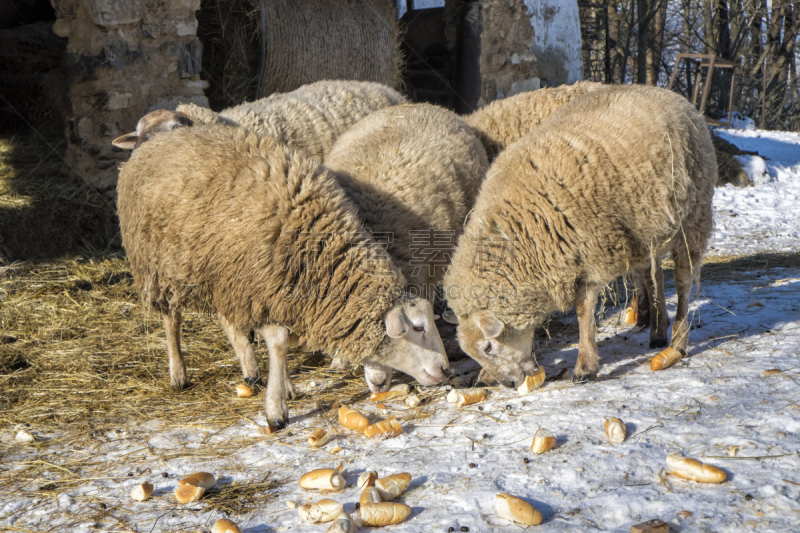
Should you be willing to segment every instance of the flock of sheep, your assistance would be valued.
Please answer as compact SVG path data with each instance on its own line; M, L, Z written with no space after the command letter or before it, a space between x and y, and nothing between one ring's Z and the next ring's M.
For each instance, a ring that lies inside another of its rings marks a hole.
M248 383L261 379L249 334L253 329L264 338L270 357L265 413L271 426L284 427L288 419L287 399L294 395L285 362L290 346L327 353L336 362L364 363L366 380L374 393L389 389L392 368L408 373L425 386L443 382L450 372L433 309L435 286L442 285L449 308L442 318L457 324L460 348L483 366L481 380L516 388L537 370L532 355L533 329L555 311L577 308L580 338L575 380L595 379L599 368L594 312L600 288L621 274L633 273L642 289L642 316L649 317L651 348L667 346L660 356L666 366L684 355L688 339L688 303L693 281L698 278L712 224L711 200L717 176L716 159L705 121L683 97L659 88L640 86L605 86L590 82L520 94L491 104L464 118L430 104L410 104L396 91L373 82L323 81L217 113L192 105L150 113L140 120L136 131L114 141L116 146L135 150L118 177L118 205L122 234L135 282L144 300L164 317L172 387L184 388L188 381L180 343L181 308L214 312L232 344ZM678 304L670 341L660 260L670 252L674 259Z

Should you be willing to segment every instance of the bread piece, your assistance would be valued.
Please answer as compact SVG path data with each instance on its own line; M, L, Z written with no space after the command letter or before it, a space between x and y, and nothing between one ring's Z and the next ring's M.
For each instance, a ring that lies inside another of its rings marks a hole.
M315 429L308 438L308 442L310 446L317 448L322 446L329 441L330 437L325 430L321 429Z
M656 371L664 369L680 361L682 357L682 352L672 347L668 347L652 358L650 366L652 371Z
M539 366L534 372L533 376L526 376L526 380L517 389L520 395L528 394L528 393L541 387L545 380L545 372L542 366Z
M409 486L411 479L411 475L408 473L399 473L383 478L377 479L375 482L375 487L378 491L383 501L390 501L402 494Z
M355 526L353 521L349 514L342 512L334 521L327 531L327 533L354 533L355 529Z
M331 499L323 499L318 502L302 504L297 507L300 518L306 522L319 523L325 523L335 520L337 516L343 512L343 505Z
M365 504L360 507L360 514L362 525L367 526L382 526L400 523L411 514L411 508L404 504L388 502L382 502L380 503L369 503Z
M366 487L362 492L360 497L359 502L361 506L372 503L378 503L383 501L379 492L375 487Z
M327 468L314 470L303 475L299 482L300 487L306 489L311 489L330 492L339 491L343 490L346 484L338 469Z
M204 487L197 487L193 485L185 484L176 489L174 493L179 503L184 504L196 501L201 498L205 491Z
M27 443L32 442L36 439L32 434L24 430L19 430L15 436L15 440L20 443Z
M130 494L131 499L138 501L144 501L148 500L151 496L153 492L153 485L147 482L144 482L134 487Z
M631 307L627 307L625 315L625 324L629 325L637 323L638 319L638 314L636 310Z
M622 443L626 437L626 428L624 423L619 418L611 417L605 420L604 427L605 431L611 443Z
M225 519L220 519L215 522L211 530L211 533L241 533L240 528L233 522L229 520Z
M547 452L555 446L555 437L548 430L541 428L535 433L531 448L531 453L540 454Z
M726 474L718 468L711 465L704 464L694 459L684 457L679 453L674 453L666 457L667 468L667 472L678 477L689 480L705 483L720 483L726 480Z
M381 421L375 424L371 425L364 429L364 434L367 438L384 439L392 438L399 435L403 432L402 426L397 421L395 417L389 418L391 419Z
M460 407L476 403L485 400L486 390L481 388L474 388L470 389L452 389L447 395L447 401L451 403L455 403L457 407Z
M366 487L371 487L375 485L375 482L378 478L377 472L374 471L370 472L364 472L360 474L357 480L357 486L360 490Z
M373 393L370 397L371 402L382 402L391 400L396 398L400 398L406 395L406 394L399 391L394 391L390 390L385 392L379 393Z
M179 481L179 486L188 485L192 485L196 487L201 487L205 490L208 490L212 488L216 485L216 479L212 474L204 472L199 472L190 475L184 478Z
M343 426L355 431L362 432L366 429L369 424L369 422L367 418L357 410L352 409L345 405L340 407L338 412L339 416L339 421Z
M253 392L251 388L245 383L239 383L236 388L238 398L248 398L253 396Z
M495 505L495 511L498 517L505 519L521 525L528 526L541 524L542 518L542 514L530 504L521 499L506 493L500 493L496 496Z
M421 402L420 398L415 394L410 394L412 395L407 396L405 400L405 404L410 407L417 407Z

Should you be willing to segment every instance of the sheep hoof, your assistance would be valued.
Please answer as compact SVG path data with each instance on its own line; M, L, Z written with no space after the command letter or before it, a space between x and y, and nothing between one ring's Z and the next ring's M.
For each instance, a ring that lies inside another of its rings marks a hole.
M268 421L268 427L270 428L270 432L274 432L286 429L287 425L287 421L286 420L283 420L279 421Z
M173 383L171 387L173 391L179 391L187 389L190 385L190 381L185 381L187 382L179 383Z
M586 383L595 381L597 377L597 373L591 373L587 374L574 374L573 378L573 382L581 384L582 383Z
M263 385L262 380L260 376L256 376L258 377L245 377L244 380L249 386L254 387L260 387Z
M669 344L667 340L665 339L653 339L655 340L651 340L649 345L650 349L660 348L664 348L668 346Z

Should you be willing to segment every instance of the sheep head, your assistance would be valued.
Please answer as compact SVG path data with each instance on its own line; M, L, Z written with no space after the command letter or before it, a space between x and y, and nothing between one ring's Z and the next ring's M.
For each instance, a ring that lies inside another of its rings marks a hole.
M116 138L112 143L116 147L124 149L133 150L137 148L144 142L149 139L156 133L168 132L180 127L190 127L194 124L191 119L184 115L175 111L170 111L161 109L151 112L141 118L138 122L136 131Z

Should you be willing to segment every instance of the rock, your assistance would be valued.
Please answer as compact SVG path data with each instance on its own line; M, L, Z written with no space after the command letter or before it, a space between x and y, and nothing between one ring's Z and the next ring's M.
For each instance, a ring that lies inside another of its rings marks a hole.
M122 2L115 0L83 0L83 3L87 10L93 22L99 26L111 26L125 24L130 24L140 21L145 15L145 7L143 2L139 0L130 0Z

